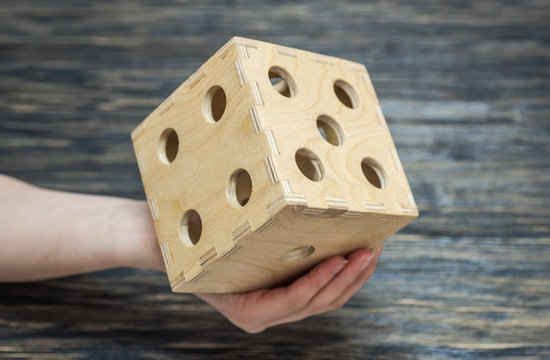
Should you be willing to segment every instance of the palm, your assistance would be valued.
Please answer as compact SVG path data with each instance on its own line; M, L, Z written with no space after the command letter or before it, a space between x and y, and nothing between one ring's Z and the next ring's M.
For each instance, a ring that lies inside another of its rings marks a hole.
M354 252L347 257L335 256L328 259L319 264L307 274L299 278L289 286L270 289L262 289L245 293L218 294L212 293L195 294L200 298L210 304L219 311L229 320L237 326L250 333L260 332L271 326L289 322L297 321L310 316L339 308L348 301L351 296L358 291L374 272L381 250L374 254L368 250L362 249Z

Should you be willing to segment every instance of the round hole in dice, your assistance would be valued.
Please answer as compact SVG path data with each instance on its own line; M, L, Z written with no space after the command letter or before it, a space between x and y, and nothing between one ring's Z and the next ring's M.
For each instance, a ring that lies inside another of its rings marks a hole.
M327 115L322 115L317 118L317 127L319 132L324 139L331 144L335 146L339 146L343 144L344 140L344 134L342 129L338 123Z
M200 216L194 209L190 209L184 213L180 225L180 238L186 247L191 247L197 244L200 239L202 231L202 221Z
M289 262L303 259L310 256L310 255L314 253L315 249L313 246L303 246L291 250L287 252L281 256L280 260L285 262Z
M313 152L306 148L301 148L296 151L295 158L296 163L299 169L305 177L313 181L321 181L324 176L324 168L322 163L318 156Z
M271 84L276 91L282 95L290 98L296 95L296 87L293 78L283 69L279 67L271 67L268 72L268 76Z
M177 133L173 129L169 128L162 132L159 140L158 149L158 155L162 163L167 164L171 164L175 159L178 151L179 145L179 141Z
M361 165L362 170L365 177L372 185L379 189L383 189L387 184L387 179L385 175L384 171L378 162L370 157L367 157L362 160Z
M230 202L234 207L241 207L245 206L248 202L250 198L252 191L252 183L251 178L249 174L245 169L239 169L234 171L230 178L230 180L228 184L227 195Z
M353 109L357 108L359 104L359 100L358 96L356 92L351 85L342 80L336 80L333 85L334 91L337 97L340 101L343 104L347 107Z
M216 85L210 88L207 93L203 102L203 114L207 121L211 123L215 123L220 120L223 115L225 111L226 105L226 96L225 91L221 87Z

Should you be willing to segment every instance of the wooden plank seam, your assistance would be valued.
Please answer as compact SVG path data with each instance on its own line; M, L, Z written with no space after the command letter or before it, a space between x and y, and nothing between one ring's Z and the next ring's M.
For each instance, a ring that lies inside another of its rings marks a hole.
M184 276L184 272L182 271L175 277L172 285L171 286L172 290L177 289L177 287L186 281L186 277Z
M201 260L200 266L205 266L206 264L217 256L217 252L214 246L211 249L201 256L200 257L200 262Z
M150 198L148 201L150 206L150 208L154 221L157 221L159 218L159 210L158 210L156 202L154 198Z
M246 221L235 229L232 233L232 237L234 242L238 240L250 231L251 231L251 226L249 221L247 219Z
M241 246L237 245L236 245L231 249L228 252L222 256L222 258L226 259L233 255L235 252L241 248Z
M192 283L194 283L201 279L202 277L208 273L208 271L206 270L201 271L197 276L196 276L192 279L189 281Z
M166 269L170 268L172 265L172 261L171 254L170 252L168 243L165 241L164 241L160 243L161 247L161 253L162 253Z
M187 81L189 89L191 89L200 82L201 79L204 78L205 74L202 68L199 68L195 73L191 75Z
M282 206L285 204L285 197L286 196L282 195L280 196L274 200L273 200L266 205L268 214L270 214L276 211Z
M279 219L276 217L272 218L271 218L263 224L258 228L255 231L259 233L265 230L275 223Z
M237 73L241 86L244 86L247 82L246 74L245 73L242 62L241 58L240 58L235 61L235 66Z
M175 105L175 101L173 95L172 95L167 99L160 105L158 109L159 113L159 116L161 116L165 114L168 111Z
M249 113L253 129L256 134L259 134L263 129L261 121L260 121L257 109L254 105L253 107L250 108Z
M143 156L143 152L141 151L139 151L136 157L137 159L138 164L138 168L143 176L144 175L146 174L146 169Z

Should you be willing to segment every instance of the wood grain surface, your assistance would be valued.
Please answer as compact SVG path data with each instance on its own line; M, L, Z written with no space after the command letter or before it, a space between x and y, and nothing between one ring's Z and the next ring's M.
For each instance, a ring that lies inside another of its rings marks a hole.
M127 268L50 281L24 284L3 284L0 288L0 358L75 359L245 358L270 359L471 359L486 358L531 359L550 358L550 6L547 1L353 1L296 3L288 1L60 1L0 1L0 171L39 185L65 190L144 198L130 139L130 131L231 36L239 35L349 59L367 65L422 216L388 241L374 278L340 310L250 336L237 329L192 295L170 293L166 276Z
M336 58L246 38L233 37L192 75L132 132L132 140L143 184L172 290L176 292L245 292L289 283L323 260L336 255L345 256L357 249L366 248L379 251L385 239L414 220L419 214L371 82L363 65ZM322 114L331 114L343 140L337 146L322 137L316 123ZM380 177L372 170L379 186L374 186L365 175L362 164L368 155L380 168ZM334 91L338 79L344 83L355 102L345 106ZM274 68L286 78L279 89L270 82L269 73ZM233 177L236 171L247 173L249 189ZM194 235L191 219L195 212L202 221ZM236 187L244 188L245 203L237 201Z

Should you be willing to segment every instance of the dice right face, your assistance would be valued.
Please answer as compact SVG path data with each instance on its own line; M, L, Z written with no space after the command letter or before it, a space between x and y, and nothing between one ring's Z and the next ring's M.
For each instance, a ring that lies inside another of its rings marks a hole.
M285 283L323 259L335 254L344 254L361 247L380 248L384 239L414 219L418 213L409 187L368 75L364 66L343 60L242 38L233 38L181 86L133 132L134 147L170 282L174 291L196 292L201 291L218 292L245 291Z

